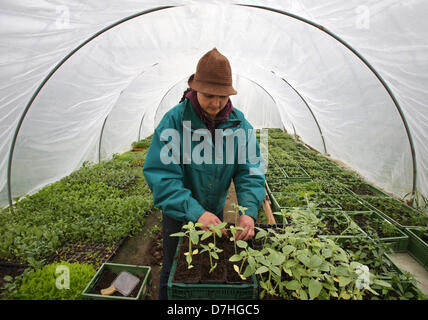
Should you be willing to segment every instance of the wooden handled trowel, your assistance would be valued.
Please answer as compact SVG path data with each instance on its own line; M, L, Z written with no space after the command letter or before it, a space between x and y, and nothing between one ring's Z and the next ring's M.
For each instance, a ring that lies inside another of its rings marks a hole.
M129 295L140 281L140 279L126 271L122 271L116 278L112 283L110 287L101 290L101 294L104 295L110 295L117 291L121 293L122 295L127 296Z

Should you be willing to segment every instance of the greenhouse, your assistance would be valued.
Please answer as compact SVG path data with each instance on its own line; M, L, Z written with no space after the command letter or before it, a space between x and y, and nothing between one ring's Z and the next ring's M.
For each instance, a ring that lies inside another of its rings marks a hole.
M248 1L210 0L41 1L5 0L0 5L0 174L0 300L165 300L236 300L428 300L428 37L427 2L421 0L345 1L283 0ZM216 162L231 151L234 162ZM220 110L211 116L212 101L220 102ZM197 120L188 126L187 116Z

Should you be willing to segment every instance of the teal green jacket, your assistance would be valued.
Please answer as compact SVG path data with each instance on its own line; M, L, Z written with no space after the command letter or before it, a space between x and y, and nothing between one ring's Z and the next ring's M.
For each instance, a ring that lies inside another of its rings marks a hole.
M233 178L239 206L247 207L246 214L256 219L260 207L265 196L265 164L254 134L250 135L253 128L240 111L234 108L227 121L222 122L217 128L216 133L220 138L214 142L207 135L209 131L206 126L194 110L190 101L186 99L166 113L156 129L146 156L143 173L153 195L154 205L170 217L176 220L185 222L190 221L196 222L203 213L207 211L218 214L223 210L230 185ZM244 133L246 139L239 141L237 133Z

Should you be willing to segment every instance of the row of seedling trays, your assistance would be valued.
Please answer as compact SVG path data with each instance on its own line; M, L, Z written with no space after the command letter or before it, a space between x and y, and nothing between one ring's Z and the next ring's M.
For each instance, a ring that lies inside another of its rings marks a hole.
M380 190L368 184L366 188L371 190L374 195L359 195L347 188L343 194L330 194L319 192L281 193L274 183L269 183L269 180L274 181L274 175L267 178L266 188L270 197L275 211L288 210L295 208L307 208L308 201L316 203L318 212L336 216L342 216L342 219L350 219L356 223L360 230L352 237L369 236L375 231L380 241L390 243L393 251L398 252L408 252L428 270L428 216L414 209L402 202L391 197ZM279 175L275 181L284 180L284 175ZM338 237L349 237L347 234Z

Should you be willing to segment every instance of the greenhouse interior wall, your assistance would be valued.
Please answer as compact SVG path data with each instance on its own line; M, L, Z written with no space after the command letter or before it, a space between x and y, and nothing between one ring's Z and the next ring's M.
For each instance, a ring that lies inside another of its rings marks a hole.
M345 1L331 0L239 1L152 0L96 1L46 1L39 3L5 0L0 5L0 205L6 210L18 205L19 201L72 174L87 164L103 163L129 151L133 142L150 138L165 113L178 103L201 55L215 47L229 59L233 73L233 85L239 94L230 97L232 104L242 112L255 129L278 129L330 161L357 174L366 182L392 197L403 201L426 215L428 204L428 73L427 2L421 0ZM427 280L425 268L418 275L423 287Z

